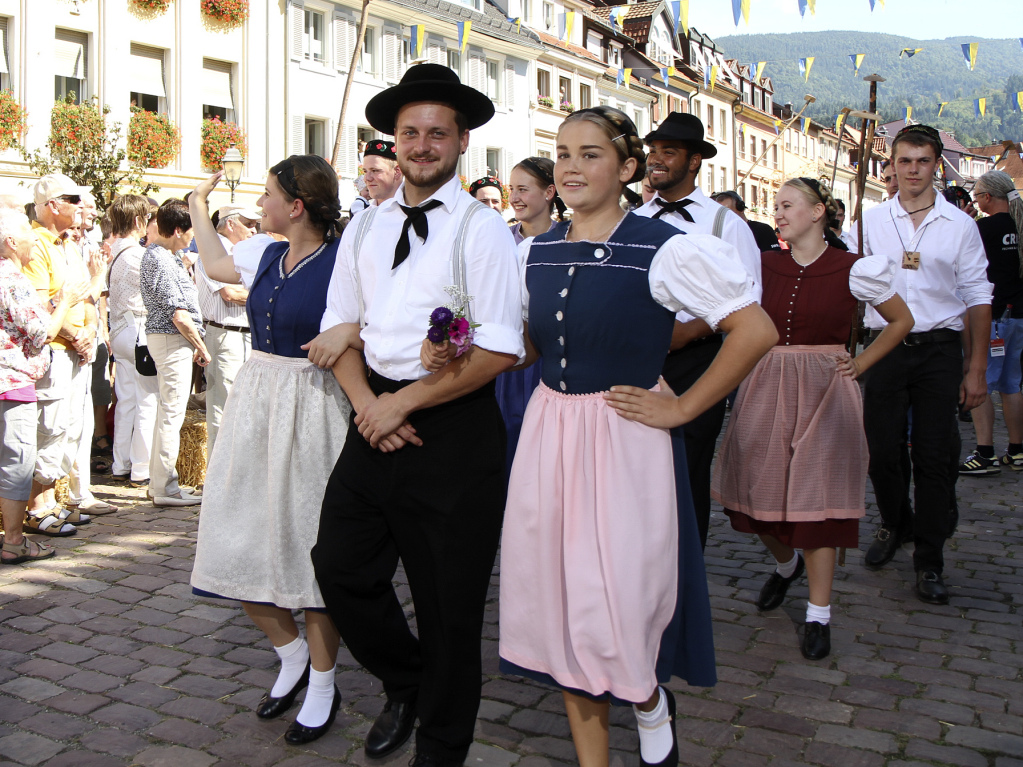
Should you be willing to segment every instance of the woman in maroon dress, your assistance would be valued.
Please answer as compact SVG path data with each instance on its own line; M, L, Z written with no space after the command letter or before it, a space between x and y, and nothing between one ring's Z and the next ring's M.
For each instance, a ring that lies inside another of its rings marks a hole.
M862 400L855 379L897 345L913 326L912 314L892 286L893 270L886 257L860 257L831 246L826 222L835 214L836 204L828 187L811 178L787 180L776 196L776 221L781 237L791 249L762 253L763 307L775 324L780 340L741 384L716 465L711 495L725 507L735 531L758 534L777 561L777 568L761 591L756 606L765 612L781 605L789 585L806 571L809 583L809 601L801 651L809 659L821 659L830 652L830 601L837 547L858 547L858 519L863 516L868 454L862 423ZM872 304L889 324L861 355L852 359L845 349L859 300Z

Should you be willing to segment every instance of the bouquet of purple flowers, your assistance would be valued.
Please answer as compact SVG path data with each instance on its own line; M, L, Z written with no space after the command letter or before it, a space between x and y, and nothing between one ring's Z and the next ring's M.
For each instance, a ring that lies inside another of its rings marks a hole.
M456 347L455 357L459 357L469 349L473 341L475 328L479 327L479 323L471 323L466 317L465 308L473 298L454 287L449 287L444 289L452 298L452 303L439 307L432 312L430 318L430 326L427 333L427 337L432 343L439 344L449 341Z

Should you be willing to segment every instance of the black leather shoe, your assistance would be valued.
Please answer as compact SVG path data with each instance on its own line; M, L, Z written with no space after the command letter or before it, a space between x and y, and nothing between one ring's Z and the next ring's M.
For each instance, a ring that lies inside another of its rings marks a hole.
M864 558L864 564L869 569L878 569L890 562L901 547L911 537L911 533L905 531L900 533L882 524L875 533L875 539L868 550Z
M949 603L949 592L943 581L942 575L938 572L933 570L919 570L917 574L916 591L920 600L927 603L942 605Z
M772 573L760 592L756 605L760 611L770 611L781 605L791 584L797 579L802 576L805 570L805 564L802 555L797 553L797 562L795 570L790 578L785 578L776 572Z
M303 725L296 721L290 725L284 736L287 743L293 745L301 745L314 741L324 735L330 728L334 721L341 702L341 693L335 684L334 695L329 715L325 723L317 727L310 727Z
M828 656L831 648L830 641L830 625L811 621L807 621L805 625L804 635L801 644L802 655L808 660L819 660Z
M651 763L644 761L641 755L640 767L676 767L679 763L679 752L675 722L676 718L676 704L673 693L659 686L659 690L663 690L666 698L667 702L672 738L672 747L667 756L662 760L656 763Z
M264 719L270 719L278 717L286 712L293 704L299 692L308 686L311 664L308 662L302 676L291 690L283 696L275 698L271 696L269 692L263 695L256 709L257 716Z
M366 737L365 750L366 755L372 758L383 758L400 748L412 734L416 717L416 707L414 701L401 703L388 699L381 713L377 718Z

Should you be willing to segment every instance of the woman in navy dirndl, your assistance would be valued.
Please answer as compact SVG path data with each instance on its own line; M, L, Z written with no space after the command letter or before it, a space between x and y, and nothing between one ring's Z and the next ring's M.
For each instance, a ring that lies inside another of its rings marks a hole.
M670 225L625 214L617 204L624 185L643 178L644 151L632 121L616 109L601 107L574 112L560 127L555 175L559 192L574 212L572 224L559 224L532 242L524 272L531 355L542 355L542 382L528 404L510 482L501 560L501 653L503 670L561 686L577 752L582 767L608 765L608 706L611 700L632 703L638 720L642 765L678 763L673 696L658 684L675 675L701 687L716 683L709 602L679 426L731 391L777 338L773 327L753 298L752 287L733 250L715 237L683 236ZM675 312L684 308L729 334L711 370L681 397L675 397L658 375L669 346Z

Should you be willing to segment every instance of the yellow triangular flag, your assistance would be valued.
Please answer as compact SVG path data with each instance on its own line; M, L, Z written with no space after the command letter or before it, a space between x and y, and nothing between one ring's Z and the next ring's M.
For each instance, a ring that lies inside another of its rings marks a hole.
M943 110L948 104L950 102L940 102L939 105L939 111L937 117L941 117Z
M626 88L630 88L632 68L624 68L624 83Z
M767 61L758 62L756 66L755 81L759 83L762 78L764 69L766 65Z
M840 133L844 119L845 115L841 113L837 116L835 129L836 133Z
M710 82L710 89L713 93L715 86L716 81L718 74L719 66L715 65L711 67Z
M747 25L749 24L750 0L741 0L741 10L743 18Z
M808 81L811 69L815 60L815 57L805 57L805 81Z
M564 42L570 42L576 14L576 11L566 11L564 15L565 20L564 23L564 35L561 40Z

